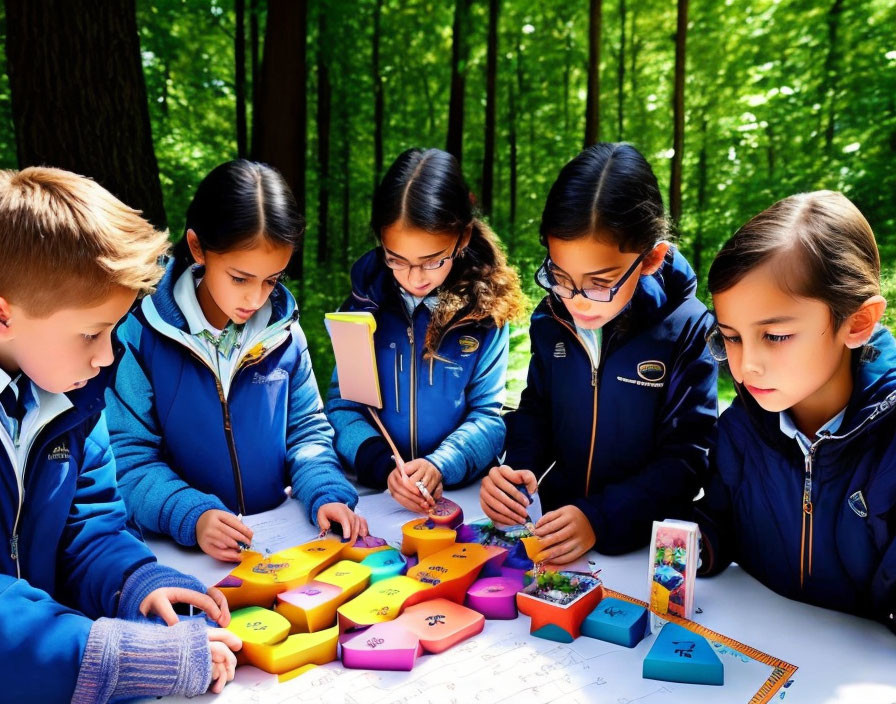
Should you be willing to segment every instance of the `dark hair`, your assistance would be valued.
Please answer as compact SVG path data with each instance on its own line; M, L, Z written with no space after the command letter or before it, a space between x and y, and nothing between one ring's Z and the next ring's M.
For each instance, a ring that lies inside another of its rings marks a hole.
M717 294L733 287L751 271L768 261L777 260L780 265L776 279L783 290L795 296L820 300L829 306L836 328L858 309L865 300L880 293L880 259L874 235L868 222L854 204L841 193L830 191L818 191L788 197L776 203L747 222L724 244L711 265L708 276L708 288L711 294Z
M546 246L549 235L567 241L591 236L608 234L623 252L639 252L650 249L668 236L668 226L656 177L647 161L640 152L629 144L603 142L589 146L564 166L549 192L542 215L540 230L541 242Z
M383 229L399 221L430 233L462 235L467 227L471 226L471 238L466 248L460 252L442 289L427 332L425 346L430 353L435 353L443 331L456 319L482 320L491 317L499 327L525 313L526 303L516 271L507 265L506 257L493 231L475 212L470 191L463 178L459 163L453 155L438 149L409 149L401 154L389 168L374 193L371 223L375 236L380 241Z
M192 262L185 231L193 229L203 250L221 253L233 250L251 247L256 238L263 237L273 243L290 246L295 250L300 243L305 224L292 193L279 171L265 164L239 159L218 165L201 181L187 210L184 236L175 247L174 254L180 266L187 266Z

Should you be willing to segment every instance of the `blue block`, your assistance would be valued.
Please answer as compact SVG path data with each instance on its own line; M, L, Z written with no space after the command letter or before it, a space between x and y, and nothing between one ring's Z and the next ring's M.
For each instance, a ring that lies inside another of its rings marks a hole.
M531 635L540 638L562 643L572 643L574 639L572 635L564 629L554 624L548 624L535 631L531 632Z
M372 553L362 560L361 564L365 565L371 569L371 573L370 582L373 583L391 577L403 574L406 566L406 561L404 556L397 550L390 548L390 549Z
M642 674L644 678L683 683L717 685L724 685L724 669L721 661L707 640L703 637L675 623L667 623L658 634L656 640L644 660Z
M646 608L626 601L614 598L604 598L598 605L585 619L582 624L581 631L583 635L632 648L640 642L645 635L648 617Z

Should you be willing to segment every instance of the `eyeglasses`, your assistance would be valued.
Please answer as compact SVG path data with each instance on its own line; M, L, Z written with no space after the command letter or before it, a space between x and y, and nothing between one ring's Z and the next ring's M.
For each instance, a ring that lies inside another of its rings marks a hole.
M535 277L536 283L543 288L564 299L572 299L577 293L590 300L600 302L610 302L646 256L653 249L649 249L641 253L613 287L608 287L596 285L586 288L580 289L558 282L552 270L556 265L547 256L537 271Z
M391 259L384 249L383 256L383 261L388 268L394 271L409 271L418 268L424 271L431 271L439 269L448 261L452 260L458 256L458 248L462 235L459 235L455 243L453 250L449 256L435 260L429 260L421 264L411 264L404 260Z
M727 361L728 357L727 350L725 344L725 337L718 325L714 325L706 334L705 338L709 352L714 359L719 362Z

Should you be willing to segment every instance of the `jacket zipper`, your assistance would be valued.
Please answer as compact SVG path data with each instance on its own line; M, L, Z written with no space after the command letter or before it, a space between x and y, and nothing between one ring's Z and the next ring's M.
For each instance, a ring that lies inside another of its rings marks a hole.
M413 330L413 323L411 319L411 325L408 326L407 333L410 345L410 431L411 459L416 459L417 449L416 416L416 364L415 341Z

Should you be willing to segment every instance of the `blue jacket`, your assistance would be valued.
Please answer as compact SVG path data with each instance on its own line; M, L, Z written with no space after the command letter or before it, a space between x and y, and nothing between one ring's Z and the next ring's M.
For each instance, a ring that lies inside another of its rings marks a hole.
M303 502L312 521L323 503L342 502L354 507L358 494L344 476L332 446L332 429L323 413L304 334L299 327L295 300L281 284L271 293L272 317L261 341L243 353L226 397L217 376L187 344L180 332L188 327L172 293L178 272L170 265L156 292L131 313L117 331L126 350L112 386L107 392L109 427L118 465L119 483L130 515L139 527L171 536L182 545L196 545L195 524L203 512L214 508L249 515L274 508L284 500L284 488L291 484L294 496Z
M768 587L788 598L882 620L895 630L893 613L896 608L896 387L896 342L886 329L878 328L865 348L854 352L854 388L841 427L833 434L824 433L811 446L811 523L802 509L808 464L796 441L780 431L779 414L763 411L752 397L738 389L739 397L721 416L706 494L696 506L704 544L703 573L719 573L733 560Z
M629 306L603 328L600 364L596 370L564 304L552 294L544 298L532 316L530 332L532 354L527 383L518 410L505 415L508 431L506 464L518 469L530 469L539 477L556 460L556 464L538 488L545 511L571 504L583 511L595 530L597 551L616 555L644 546L650 539L652 521L689 513L689 504L697 494L717 416L716 366L704 342L712 317L695 295L696 275L681 254L672 249L655 275L641 277Z
M424 339L432 314L424 302L409 316L392 273L383 263L378 248L362 256L353 266L351 274L353 290L341 310L373 312L377 325L374 339L380 387L384 406L379 415L405 461L423 456L441 471L445 486L454 486L473 480L492 464L504 441L505 428L500 415L504 393L509 344L509 326L496 327L493 321L458 322L446 329L435 356L424 355ZM334 370L327 402L327 413L336 433L336 450L347 468L354 470L362 483L383 488L389 470L396 465L364 406L340 399L337 374Z
M116 486L116 471L103 412L103 391L110 375L108 369L81 389L65 394L73 405L48 422L35 438L27 457L21 491L8 449L8 435L0 445L0 594L0 670L4 701L70 702L93 621L101 616L139 618L138 605L149 592L161 586L203 587L193 578L172 579L172 570L158 566L150 550L125 529L126 511ZM129 594L126 606L122 590L127 580L140 568L155 572L143 581L139 594Z

